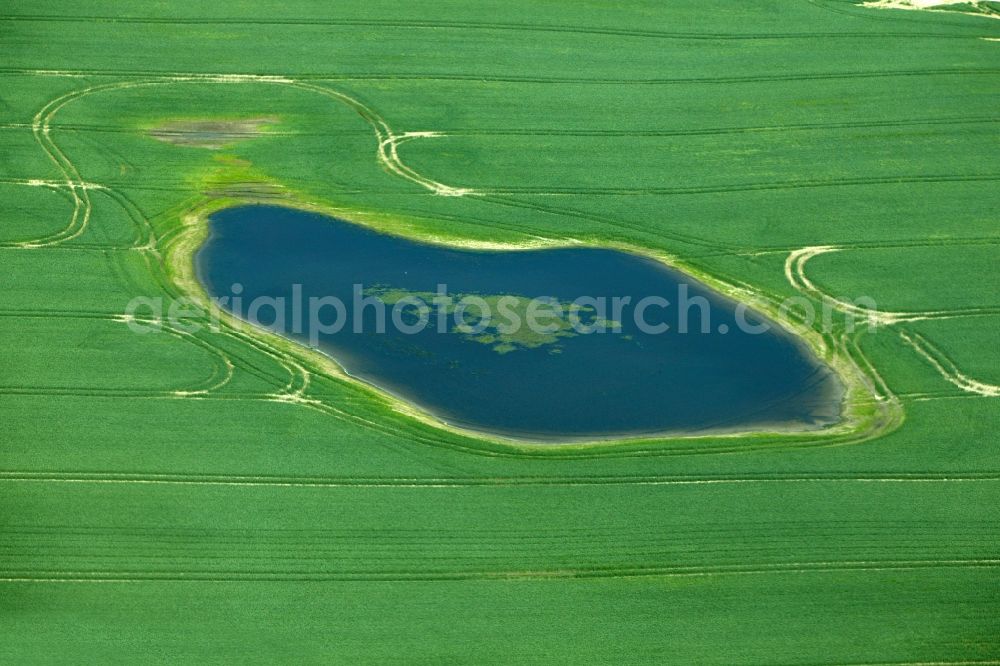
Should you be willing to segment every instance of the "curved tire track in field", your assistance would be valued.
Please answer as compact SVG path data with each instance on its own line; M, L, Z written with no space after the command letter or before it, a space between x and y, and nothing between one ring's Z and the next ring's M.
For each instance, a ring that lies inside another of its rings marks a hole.
M386 122L373 110L354 98L333 89L281 77L233 75L205 75L183 76L172 75L145 80L108 83L70 92L51 101L36 116L39 144L67 178L65 185L74 195L74 212L69 225L63 232L22 244L23 248L52 247L83 234L89 221L91 207L89 198L75 194L83 181L75 167L49 137L49 124L57 112L71 102L93 93L181 83L218 83L222 84L261 83L289 86L320 94L347 105L361 115L374 131L378 144L376 159L385 170L421 186L435 194L445 196L461 196L472 192L466 189L451 187L425 177L403 164L397 153L397 145L402 141L429 135L426 133L394 133ZM351 413L305 395L310 383L310 371L295 358L256 336L237 335L233 326L225 325L223 334L246 343L253 336L255 348L269 356L287 370L289 377L288 383L265 399L302 405L381 433L425 444L467 451L475 449L451 442L414 423L403 429L399 423L384 423ZM206 389L174 392L171 397L203 398L224 384ZM150 243L143 255L148 261L150 253L158 255L166 248L157 242L147 221L143 225L149 229ZM216 347L218 354L227 359L227 367L233 365L224 351ZM164 285L168 293L179 296L174 288ZM494 452L482 451L482 455L498 455Z
M398 154L398 146L403 142L415 138L437 136L432 132L395 133L377 112L353 97L331 88L280 76L208 74L190 75L171 74L140 80L122 81L92 86L67 93L49 102L36 116L33 125L39 145L62 172L74 202L74 213L65 231L38 240L29 246L53 246L84 233L90 216L90 201L77 168L49 137L50 125L56 113L69 103L99 92L188 83L263 84L286 86L318 94L348 106L361 116L374 132L377 143L376 159L384 170L441 196L459 196L478 193L473 190L449 186L424 176L403 163ZM310 365L261 336L240 333L233 324L223 324L222 334L241 343L250 345L276 362L287 371L289 380L266 398L271 400L299 404L396 437L402 433L398 423L382 423L338 408L324 401L307 397L311 376ZM772 450L810 446L837 446L866 440L897 425L901 420L893 408L894 400L881 400L882 415L863 433L833 433L825 442L817 442L815 437L779 436ZM134 221L139 215L146 240L143 255L148 264L152 255L159 257L166 248L156 237L150 224L122 193L116 199ZM425 424L408 423L406 436L412 441L465 450L472 449L429 433ZM484 196L483 200L563 215L571 213L556 207ZM225 361L230 370L223 384L186 392L176 392L174 397L202 397L228 382L234 365L224 350L213 346ZM853 355L847 355L879 403L878 379L870 379ZM711 447L711 453L729 453L757 448L751 445L724 445ZM662 451L667 455L686 455L706 452L704 447L680 447ZM677 240L723 249L725 245L676 234ZM176 297L183 296L160 275L161 287ZM165 239L168 246L184 235L183 228L180 234ZM640 450L622 455L650 455L650 450ZM574 210L575 215L587 220L593 217ZM481 450L483 455L504 455L494 451Z
M168 396L182 397L206 395L223 387L233 379L235 367L226 353L199 335L173 326L166 322L154 319L96 312L64 311L0 311L0 317L8 318L55 319L81 319L140 325L165 333L178 340L202 349L217 361L209 377L197 384L173 389L159 390L123 389L112 388L100 389L88 389L65 387L0 386L0 393L16 393L49 392L72 394L117 395Z
M841 313L867 322L870 328L934 319L945 319L975 316L986 316L1000 314L1000 308L973 308L949 310L919 311L880 311L856 305L836 298L818 288L805 274L805 265L813 257L832 252L842 251L841 246L810 246L793 251L788 256L785 263L785 276L791 286L804 295L831 305ZM946 355L923 337L915 333L911 335L901 330L898 334L906 344L931 364L943 378L963 391L985 397L1000 397L1000 386L978 381L962 373ZM872 376L877 376L875 369L866 359L867 367ZM882 388L888 392L888 386L880 380ZM861 353L859 346L856 353Z
M397 146L400 141L429 135L426 133L395 133L379 114L355 98L334 89L283 77L248 75L213 74L209 75L172 75L133 81L116 82L91 86L66 93L48 102L33 118L32 130L38 144L65 178L57 186L68 188L74 205L69 224L61 231L31 240L6 246L31 249L55 245L78 237L87 229L93 206L86 191L95 185L84 182L75 166L51 138L51 122L57 113L70 103L96 93L182 83L210 83L231 84L250 83L288 86L312 92L345 104L359 114L373 129L378 143L377 158L380 165L389 172L443 196L460 196L471 193L470 189L452 187L426 177L404 164L398 156ZM149 234L145 244L153 243L155 238L147 221L143 217L140 228ZM123 205L128 215L132 217L136 210ZM24 183L45 185L49 182L38 180Z
M1000 314L1000 307L967 308L963 309L916 311L881 311L856 305L836 298L817 287L805 274L805 265L813 257L843 250L841 246L825 245L821 246L809 246L790 252L785 263L785 276L790 285L804 295L829 303L843 313L865 320L872 326L884 326L930 319L939 319Z
M979 381L972 378L962 373L952 361L939 349L922 336L916 333L910 334L900 330L899 334L903 341L933 366L946 380L967 393L972 393L986 397L1000 397L1000 386Z
M66 188L72 197L73 209L69 222L64 230L31 240L4 245L12 248L31 249L55 246L78 237L87 230L92 211L92 203L86 191L94 186L86 183L73 163L50 137L52 118L69 103L95 93L181 83L261 83L291 86L322 95L345 104L357 112L374 130L378 144L377 158L381 166L388 171L443 196L462 196L470 191L448 186L423 176L401 162L396 151L397 142L425 135L417 133L396 134L376 112L357 100L341 92L315 85L276 77L218 75L207 77L164 77L141 81L131 81L103 84L72 91L50 101L33 117L32 128L37 143L63 175L65 182L27 181L23 184ZM274 359L288 372L289 382L268 398L282 402L311 403L304 395L310 384L310 372L291 356L258 339L253 346ZM200 397L224 387L233 377L234 364L222 349L199 337L163 326L163 330L173 334L189 336L198 345L210 350L222 360L226 371L220 378L207 384L174 391L174 397ZM134 203L123 193L115 191L111 195L140 230L140 244L135 248L159 255L159 244L152 226ZM248 337L229 330L226 334L245 343Z

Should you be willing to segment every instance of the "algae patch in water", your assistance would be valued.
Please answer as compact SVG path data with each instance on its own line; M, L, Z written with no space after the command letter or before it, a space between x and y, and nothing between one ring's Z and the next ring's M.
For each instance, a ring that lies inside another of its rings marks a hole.
M416 323L422 315L440 323L443 329L459 335L468 340L488 346L496 353L506 354L517 350L551 346L550 353L560 353L559 341L592 332L617 332L621 330L621 323L600 316L595 306L549 298L535 298L514 294L489 294L471 293L445 294L423 291L414 291L384 286L376 286L364 290L365 295L378 298L389 307L404 303L403 315L410 324ZM529 318L537 322L536 326L525 325Z

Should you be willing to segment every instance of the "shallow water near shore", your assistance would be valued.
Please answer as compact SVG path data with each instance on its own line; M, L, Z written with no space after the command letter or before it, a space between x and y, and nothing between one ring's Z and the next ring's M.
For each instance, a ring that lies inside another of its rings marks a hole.
M805 343L755 312L740 313L737 303L682 273L652 259L616 250L594 248L494 251L459 249L381 233L326 215L278 206L246 205L220 210L209 217L210 236L195 256L199 277L209 296L223 299L222 308L328 354L351 375L414 405L448 425L507 437L553 442L664 434L681 435L822 428L839 421L844 389L834 373L813 355ZM533 307L547 326L540 332L525 324ZM380 325L376 301L383 304L384 324ZM492 319L482 318L482 307L491 311Z

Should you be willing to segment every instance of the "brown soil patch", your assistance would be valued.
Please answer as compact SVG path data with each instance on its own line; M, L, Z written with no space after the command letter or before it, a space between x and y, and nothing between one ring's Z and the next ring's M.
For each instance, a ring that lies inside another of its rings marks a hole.
M149 134L155 138L172 144L213 149L218 149L235 142L260 136L265 128L279 122L276 118L265 117L237 120L178 120L165 123L149 131Z

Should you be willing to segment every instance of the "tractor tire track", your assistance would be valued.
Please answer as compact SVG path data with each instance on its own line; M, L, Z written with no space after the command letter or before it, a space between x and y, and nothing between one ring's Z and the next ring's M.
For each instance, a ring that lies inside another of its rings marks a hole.
M955 364L939 349L922 336L916 333L909 333L900 330L899 334L902 340L928 362L947 381L965 392L987 397L1000 397L1000 386L976 380L961 372Z

